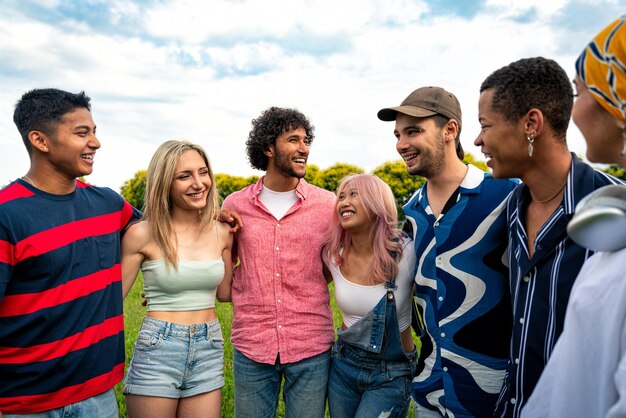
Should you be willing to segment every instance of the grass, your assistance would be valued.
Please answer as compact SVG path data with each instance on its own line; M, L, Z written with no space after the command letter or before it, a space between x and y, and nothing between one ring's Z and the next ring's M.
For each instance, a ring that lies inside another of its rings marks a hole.
M216 302L216 309L225 341L224 356L224 369L225 385L222 389L222 406L221 417L232 418L234 414L234 394L233 371L233 348L230 342L231 326L233 317L231 304ZM124 302L125 338L126 368L131 358L133 347L143 318L147 309L141 305L141 298L140 294L143 287L143 280L141 274ZM116 397L118 402L120 417L127 418L127 413L122 388L121 381L115 388ZM342 321L341 313L335 302L333 283L330 287L331 295L331 307L336 328ZM278 408L277 417L284 418L284 405L281 394ZM413 411L410 407L408 418L414 418ZM327 411L326 417L330 416Z

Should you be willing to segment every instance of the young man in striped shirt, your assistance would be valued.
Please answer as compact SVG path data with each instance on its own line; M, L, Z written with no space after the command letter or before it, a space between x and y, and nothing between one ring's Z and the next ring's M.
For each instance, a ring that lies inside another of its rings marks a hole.
M583 163L567 149L566 134L573 103L572 87L565 71L553 60L538 57L516 61L492 73L480 86L479 119L481 130L475 142L486 156L496 178L516 177L522 180L508 202L510 288L512 297L514 322L508 371L498 404L497 417L518 417L523 406L531 394L562 330L566 308L572 286L584 261L590 256L592 252L577 245L567 236L566 227L573 215L576 204L590 192L618 180Z
M90 99L83 92L75 94L55 89L38 89L25 93L15 106L14 119L30 157L30 171L0 191L0 412L5 418L33 414L37 416L118 417L118 412L113 387L124 375L124 326L122 309L120 255L120 234L131 220L139 218L140 213L111 189L92 186L76 179L92 172L95 154L100 145L90 110Z

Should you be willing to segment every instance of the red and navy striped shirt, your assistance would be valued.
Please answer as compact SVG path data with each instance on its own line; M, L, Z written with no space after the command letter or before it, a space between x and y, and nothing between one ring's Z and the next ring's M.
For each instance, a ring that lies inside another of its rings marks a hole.
M74 192L66 195L53 195L44 192L19 179L0 191L0 409L3 413L26 414L57 408L86 399L109 390L124 376L124 329L122 303L120 258L120 234L131 220L142 215L112 189L95 187L79 181Z

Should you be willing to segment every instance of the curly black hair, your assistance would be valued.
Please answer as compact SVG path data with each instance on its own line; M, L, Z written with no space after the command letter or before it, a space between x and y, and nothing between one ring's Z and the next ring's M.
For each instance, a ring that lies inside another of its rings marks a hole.
M44 132L48 135L52 135L65 114L73 111L77 108L85 108L90 111L90 98L82 91L76 94L61 90L52 88L34 89L24 93L20 100L16 103L13 119L30 156L32 152L32 146L28 138L29 132L36 130Z
M314 127L305 115L295 109L272 107L262 112L258 118L252 120L252 128L248 136L246 143L247 156L251 166L256 169L266 171L268 164L268 158L264 152L268 150L270 145L273 145L278 137L282 133L301 128L305 130L309 145L314 140Z
M480 93L490 89L494 89L492 108L503 115L507 121L519 121L532 107L540 110L558 138L565 141L566 133L570 118L574 98L572 86L564 69L553 60L540 57L533 57L516 61L495 71L484 80L480 88Z

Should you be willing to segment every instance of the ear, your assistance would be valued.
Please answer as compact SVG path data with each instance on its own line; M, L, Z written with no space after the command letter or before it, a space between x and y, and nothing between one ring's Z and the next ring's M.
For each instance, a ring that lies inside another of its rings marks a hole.
M531 136L535 138L540 135L543 130L544 126L544 121L543 114L540 109L535 108L531 108L523 118L524 124L524 132L526 136Z
M451 119L444 125L443 130L444 134L444 138L446 142L455 142L456 139L458 135L459 126L457 121L453 119Z
M48 153L49 139L43 132L34 130L29 132L28 136L28 140L29 140L33 149L37 149L39 152Z
M273 158L274 156L275 150L275 146L272 144L267 147L267 148L264 152L265 155L269 158Z

